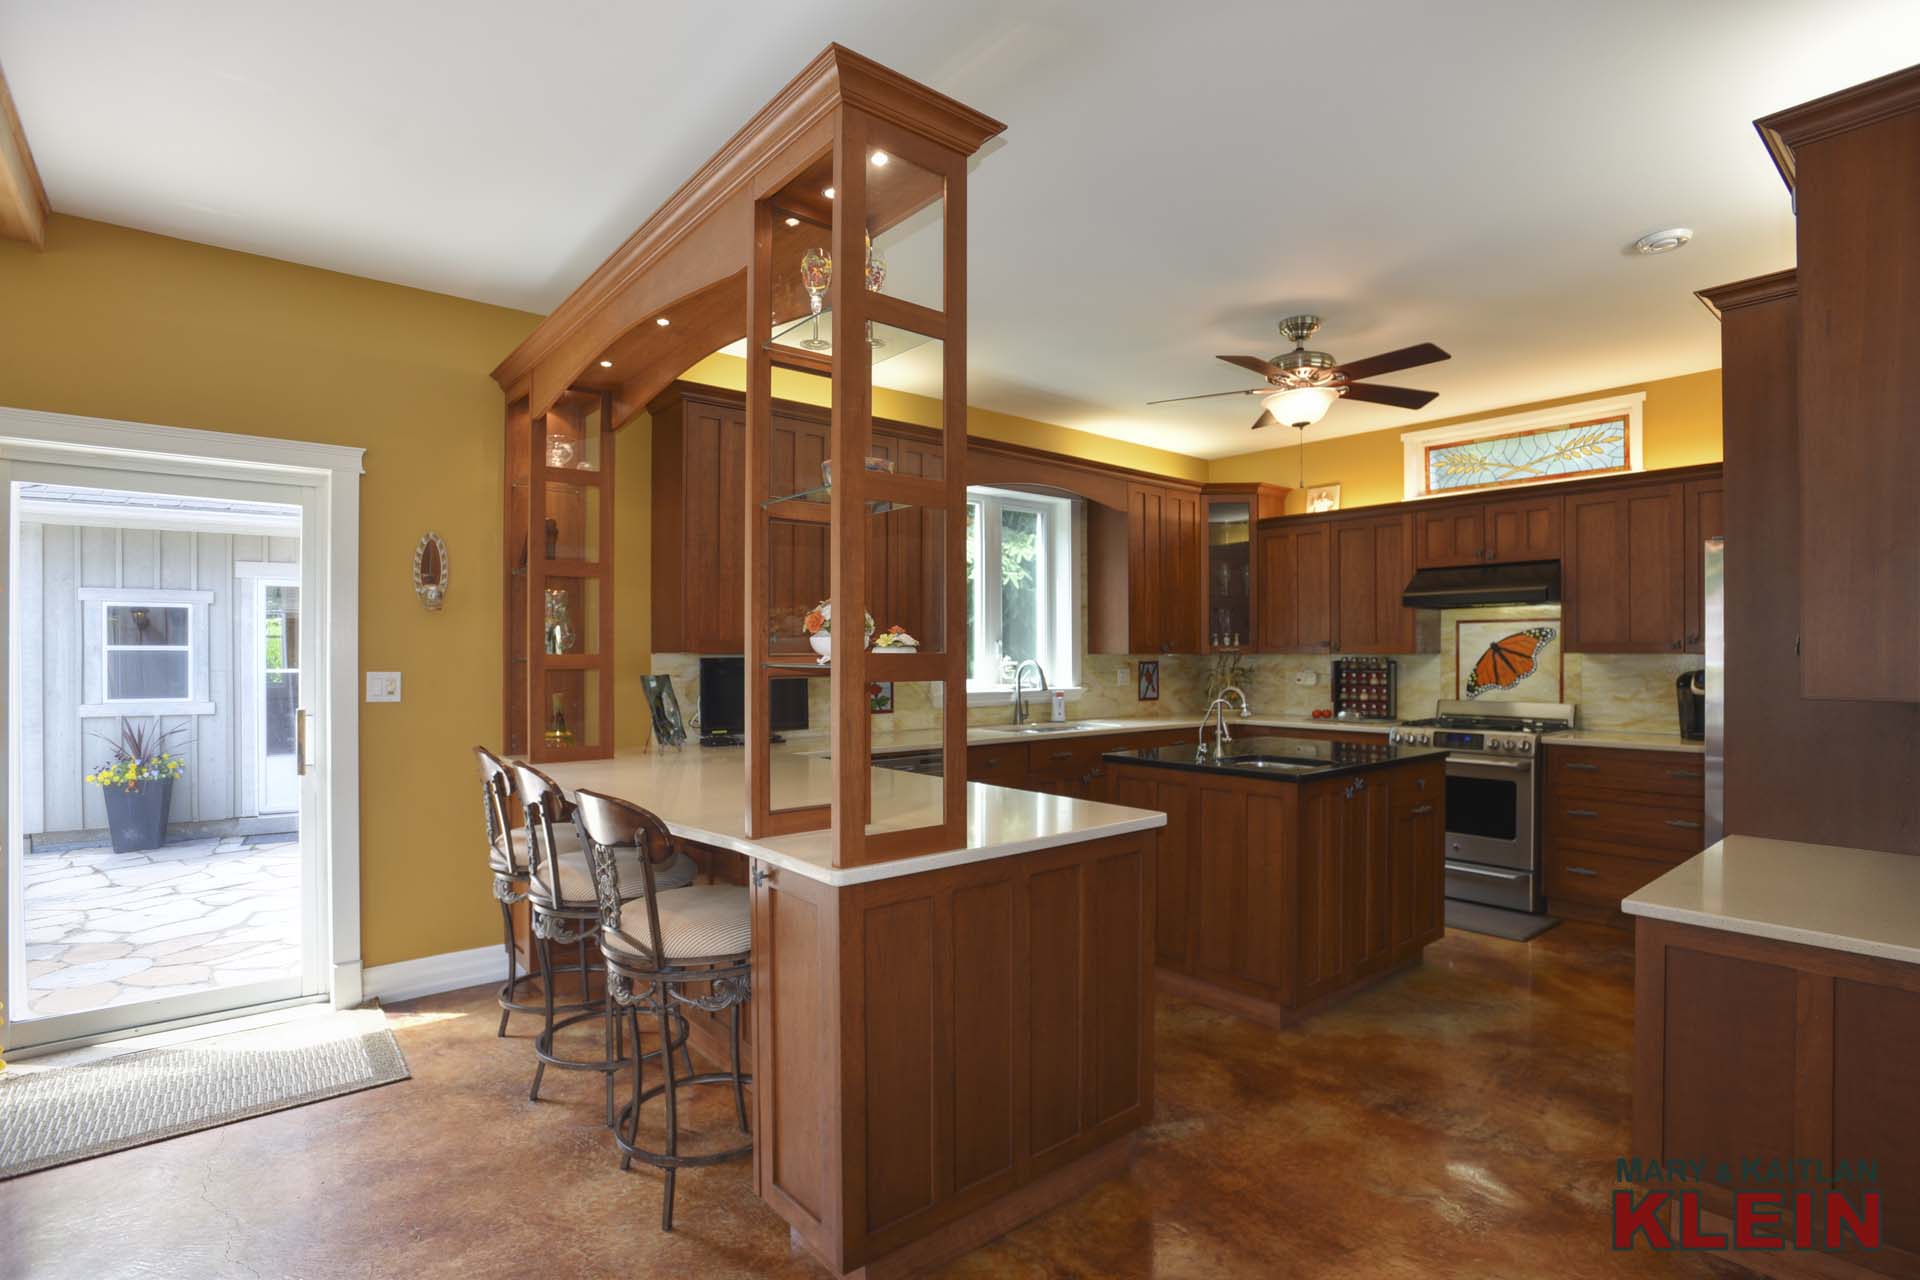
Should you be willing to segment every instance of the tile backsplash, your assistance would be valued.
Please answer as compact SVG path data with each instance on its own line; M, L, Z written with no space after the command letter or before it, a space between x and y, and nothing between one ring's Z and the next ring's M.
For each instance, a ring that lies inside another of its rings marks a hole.
M1581 728L1673 733L1677 728L1674 686L1678 674L1701 666L1701 657L1687 654L1609 655L1562 654L1563 701L1576 704ZM1136 656L1084 655L1080 691L1069 701L1069 718L1192 718L1204 709L1225 662L1221 659L1177 655L1160 657L1160 699L1142 702L1137 696ZM1437 700L1458 698L1457 621L1558 616L1558 606L1518 606L1442 612L1440 653L1397 656L1397 708L1401 719L1431 715ZM1304 717L1331 705L1331 659L1324 655L1245 655L1232 668L1256 713ZM698 656L655 653L652 671L671 676L690 727L698 705ZM897 685L890 728L903 731L936 727L941 717L920 686ZM1011 715L1007 700L967 709L970 724L1001 723ZM812 682L812 722L819 730L827 726L827 681ZM1044 697L1030 700L1037 718L1048 716ZM1312 673L1313 685L1297 683L1302 673Z

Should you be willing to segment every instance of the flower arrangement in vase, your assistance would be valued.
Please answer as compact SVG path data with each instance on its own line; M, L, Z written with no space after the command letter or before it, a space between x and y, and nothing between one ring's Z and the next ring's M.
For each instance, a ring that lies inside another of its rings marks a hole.
M877 653L913 653L918 651L919 642L897 623L881 633L872 643L872 650Z
M102 787L113 849L120 854L158 847L164 843L174 781L184 775L185 761L171 749L181 729L162 729L157 719L139 725L122 718L116 739L97 735L111 750L109 761L87 775L85 781Z
M830 664L832 650L832 601L821 601L805 617L803 625L820 666ZM866 612L863 644L871 642L875 629L875 623L871 614Z

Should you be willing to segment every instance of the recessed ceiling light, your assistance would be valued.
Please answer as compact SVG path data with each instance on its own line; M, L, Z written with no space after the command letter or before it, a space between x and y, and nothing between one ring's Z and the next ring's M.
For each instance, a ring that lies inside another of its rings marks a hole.
M830 186L823 189L823 193L826 198L831 200L835 198L836 192L834 187Z
M613 363L611 360L603 359L598 362L601 368L609 368L613 367Z
M669 318L662 316L656 318L656 324L661 327L665 327L669 326L670 322Z
M790 228L800 226L800 219L796 217L790 216L785 219L785 224Z
M1694 234L1690 227L1674 227L1648 233L1635 240L1630 247L1633 252L1643 255L1657 255L1679 249L1689 243Z
M884 167L890 162L890 156L882 150L876 150L871 153L871 163L877 167Z

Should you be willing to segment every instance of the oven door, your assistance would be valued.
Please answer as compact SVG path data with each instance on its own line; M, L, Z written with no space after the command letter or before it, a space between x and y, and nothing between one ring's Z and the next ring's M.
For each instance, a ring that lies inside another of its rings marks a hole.
M1535 870L1533 761L1451 755L1446 758L1446 856L1448 860L1470 862L1525 871Z

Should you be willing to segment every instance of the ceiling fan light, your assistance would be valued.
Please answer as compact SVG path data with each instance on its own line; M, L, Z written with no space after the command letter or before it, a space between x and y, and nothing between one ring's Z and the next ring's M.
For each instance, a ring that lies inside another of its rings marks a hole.
M1263 405L1280 423L1292 426L1310 426L1321 420L1338 396L1336 389L1326 387L1295 387L1264 397Z

